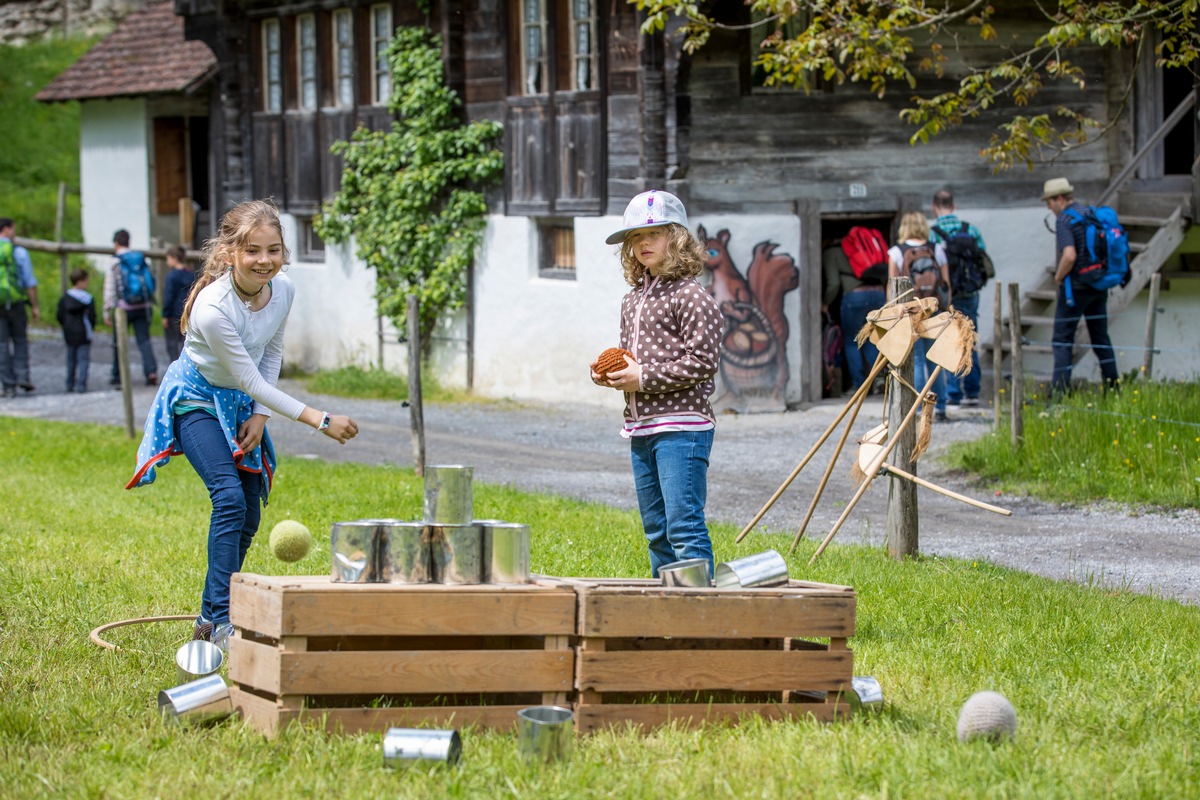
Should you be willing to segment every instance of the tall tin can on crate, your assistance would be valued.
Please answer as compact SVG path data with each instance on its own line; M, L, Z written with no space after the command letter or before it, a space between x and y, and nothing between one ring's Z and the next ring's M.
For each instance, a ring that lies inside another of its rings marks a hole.
M385 520L380 526L379 567L379 578L380 582L406 584L427 583L432 580L431 545L431 527L422 521Z
M494 520L475 521L482 529L482 543L483 582L491 584L524 584L530 582L530 531L527 525Z
M331 580L336 583L366 583L378 581L378 553L380 525L378 520L356 520L334 523L331 527L331 549L332 557Z
M473 467L461 465L429 465L425 467L424 490L424 521L431 524L448 525L467 525L473 522L473 498L472 491Z
M431 575L433 582L454 585L480 584L484 582L483 545L482 527L474 524L429 524L428 528L430 537Z

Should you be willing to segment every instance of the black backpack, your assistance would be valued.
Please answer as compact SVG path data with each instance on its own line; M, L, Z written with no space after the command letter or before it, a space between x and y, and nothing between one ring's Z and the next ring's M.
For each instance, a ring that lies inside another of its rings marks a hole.
M969 231L969 224L962 221L958 230L950 234L936 226L932 229L937 232L941 239L945 250L950 277L951 287L955 296L978 292L993 274L990 259L985 251L980 248L976 239Z

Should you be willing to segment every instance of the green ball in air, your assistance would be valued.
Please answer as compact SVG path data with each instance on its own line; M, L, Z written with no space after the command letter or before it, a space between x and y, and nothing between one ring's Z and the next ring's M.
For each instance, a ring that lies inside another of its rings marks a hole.
M276 524L271 531L269 538L269 545L272 552L279 560L290 563L303 559L308 553L312 544L312 536L310 530L303 524L294 520L283 520Z

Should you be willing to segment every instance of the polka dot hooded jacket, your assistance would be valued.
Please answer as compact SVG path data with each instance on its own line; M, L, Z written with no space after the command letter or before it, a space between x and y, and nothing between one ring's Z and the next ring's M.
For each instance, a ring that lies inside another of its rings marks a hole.
M621 325L621 346L633 353L641 368L641 390L626 393L625 419L633 421L673 414L698 414L715 422L709 399L715 388L714 379L719 367L719 344L723 328L722 316L715 300L699 282L692 278L668 280L647 276L645 284L628 292L622 302Z

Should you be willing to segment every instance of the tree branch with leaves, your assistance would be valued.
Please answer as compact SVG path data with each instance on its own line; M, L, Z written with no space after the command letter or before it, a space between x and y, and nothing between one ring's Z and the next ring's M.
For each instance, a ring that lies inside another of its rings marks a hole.
M388 131L356 130L350 141L337 142L331 150L345 158L341 188L313 222L318 235L330 242L355 241L357 255L376 272L376 296L380 312L404 330L407 294L418 296L422 341L427 349L430 334L439 319L462 306L466 298L467 274L486 225L487 203L480 189L503 175L503 155L495 146L503 129L494 121L461 122L458 111L460 99L445 83L440 39L424 28L401 28L396 31L388 52L393 91L388 108L398 116Z
M995 43L996 58L987 64L968 66L955 89L928 96L914 95L900 118L914 128L909 141L919 144L1003 105L1014 111L979 152L997 170L1044 161L1099 138L1116 120L1097 120L1063 103L1048 113L1026 116L1014 112L1029 103L1049 81L1067 81L1085 89L1089 76L1071 59L1073 50L1086 47L1143 47L1152 36L1156 39L1154 57L1158 67L1193 67L1200 49L1196 20L1199 0L1138 1L1134 0L1062 0L1032 5L1046 29L1028 46L1017 50ZM811 92L815 75L827 82L865 84L879 97L898 86L919 91L921 74L941 78L949 58L945 48L957 45L964 34L996 43L996 9L984 0L746 0L754 25L767 31L753 64L763 70L768 85L785 85ZM687 0L628 0L646 13L643 33L662 31L671 16L682 17L682 49L690 54L706 44L713 31L747 28L744 22L720 20L705 12L703 4ZM799 22L797 33L784 34L788 21Z

